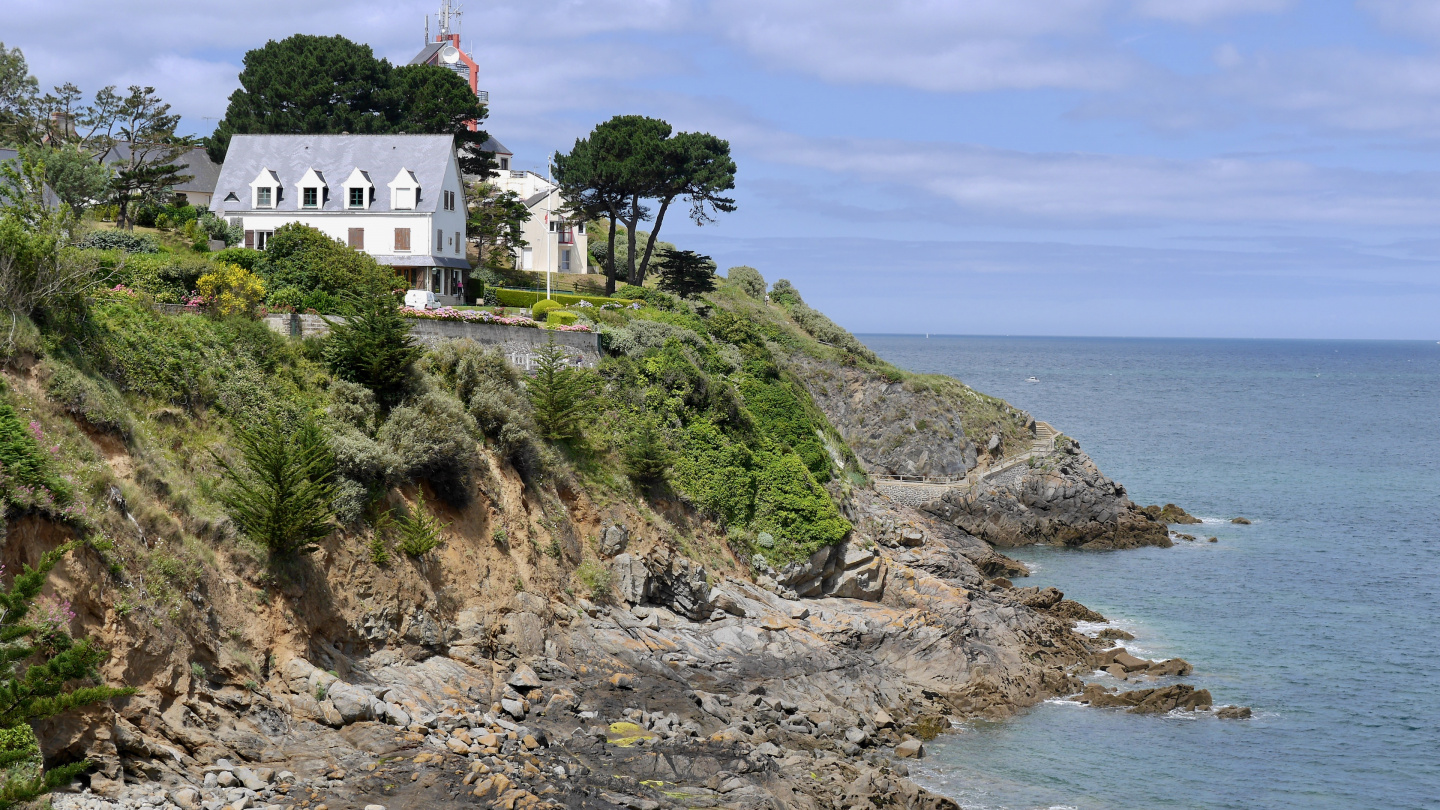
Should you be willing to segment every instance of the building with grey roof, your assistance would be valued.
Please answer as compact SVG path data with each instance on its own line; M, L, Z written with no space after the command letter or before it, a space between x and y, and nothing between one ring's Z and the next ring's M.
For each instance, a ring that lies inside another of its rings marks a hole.
M48 183L43 183L41 191L42 204L46 207L52 209L57 208L63 203ZM10 197L14 194L14 190L4 175L0 173L0 184L4 184L4 188L0 190L0 205L8 202ZM19 154L16 149L0 148L0 165L14 161L18 161Z
M181 168L181 174L191 178L172 187L174 194L192 205L208 207L211 203L221 167L212 161L203 147L197 147L182 153L174 163ZM101 162L115 169L128 164L132 160L133 147L130 142L119 141L101 158Z
M411 289L430 289L444 303L460 303L469 266L464 235L466 219L465 192L452 137L448 135L234 135L216 184L211 210L245 230L245 246L263 250L275 229L290 222L303 222L395 269Z

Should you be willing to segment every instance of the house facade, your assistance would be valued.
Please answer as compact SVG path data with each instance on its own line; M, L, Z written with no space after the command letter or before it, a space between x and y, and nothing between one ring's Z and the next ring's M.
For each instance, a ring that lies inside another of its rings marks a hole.
M466 196L451 135L352 135L234 135L215 188L211 210L244 230L244 246L264 251L270 235L283 224L300 221L394 269L410 289L430 289L442 304L463 303L463 288L470 266L466 258Z
M588 250L588 240L583 223L562 214L565 206L558 185L533 171L515 170L502 170L490 181L502 190L516 192L531 214L522 228L527 247L520 249L515 257L517 269L546 272L547 266L552 273L581 274L591 272Z
M180 154L174 162L180 169L180 174L190 178L170 188L175 197L195 206L210 207L221 167L212 161L204 148L196 147ZM135 150L134 144L126 141L118 141L101 157L100 162L115 169L130 165ZM162 152L149 147L152 151L147 160L154 161ZM142 162L147 159L143 152L147 147L142 145Z

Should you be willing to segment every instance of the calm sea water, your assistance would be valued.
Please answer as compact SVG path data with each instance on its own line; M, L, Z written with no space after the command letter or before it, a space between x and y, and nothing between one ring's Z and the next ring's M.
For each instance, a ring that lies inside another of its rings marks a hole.
M1031 548L1013 553L1036 569L1028 584L1054 585L1138 636L1129 646L1147 657L1184 657L1197 669L1188 681L1211 691L1217 704L1251 705L1257 716L1249 721L1137 716L1052 701L1002 723L973 723L936 741L916 775L968 808L1440 808L1440 349L1436 343L863 336L863 340L888 360L913 371L949 374L1027 410L1076 439L1108 475L1124 483L1137 503L1177 502L1207 522L1184 530L1220 541L1113 553ZM1228 523L1239 514L1255 521L1248 527Z

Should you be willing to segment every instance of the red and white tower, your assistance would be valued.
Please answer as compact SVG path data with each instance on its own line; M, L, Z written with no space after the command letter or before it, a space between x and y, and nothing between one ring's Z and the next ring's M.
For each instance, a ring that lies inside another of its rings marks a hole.
M451 0L442 0L437 16L438 31L432 40L430 32L430 17L426 15L425 46L409 64L419 64L434 65L452 70L465 79L481 103L488 105L488 91L479 89L479 67L470 55L461 50L460 24L462 11L458 3L452 4ZM472 130L478 129L478 123L473 122L469 125Z

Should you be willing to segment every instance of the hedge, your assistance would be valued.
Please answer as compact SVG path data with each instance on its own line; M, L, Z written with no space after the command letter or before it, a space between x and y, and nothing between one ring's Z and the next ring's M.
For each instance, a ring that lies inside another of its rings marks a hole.
M508 289L495 287L491 290L495 296L500 306L529 308L536 302L545 298L544 293ZM583 300L597 306L604 304L615 304L628 305L633 302L629 299L609 298L601 296L591 296L562 293L551 293L550 298L566 306L574 304Z

